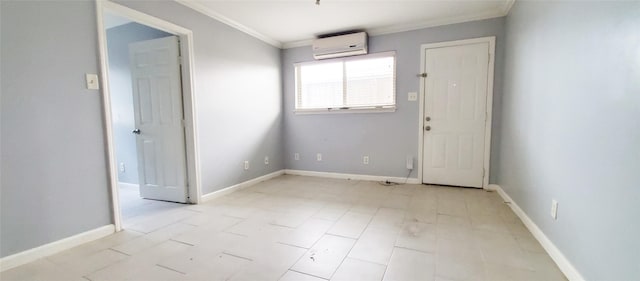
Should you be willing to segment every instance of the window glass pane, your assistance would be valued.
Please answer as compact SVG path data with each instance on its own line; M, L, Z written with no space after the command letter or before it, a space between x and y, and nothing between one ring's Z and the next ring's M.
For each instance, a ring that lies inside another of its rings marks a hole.
M343 69L342 62L334 62L332 63L324 63L304 65L300 66L300 86L298 96L298 108L318 108L343 107Z
M347 93L346 106L369 106L394 105L394 57L382 57L363 60L346 61Z

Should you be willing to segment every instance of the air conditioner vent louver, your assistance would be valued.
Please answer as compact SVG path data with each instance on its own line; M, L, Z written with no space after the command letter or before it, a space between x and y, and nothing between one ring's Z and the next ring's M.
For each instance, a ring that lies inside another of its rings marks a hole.
M341 57L365 54L367 54L367 34L363 32L343 35L316 39L313 43L312 49L314 58L317 59L323 59Z

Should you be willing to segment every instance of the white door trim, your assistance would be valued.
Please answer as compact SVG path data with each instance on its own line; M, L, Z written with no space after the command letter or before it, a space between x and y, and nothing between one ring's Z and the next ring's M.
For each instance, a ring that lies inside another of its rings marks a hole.
M495 47L495 35L489 37L485 37L461 40L443 42L426 44L421 44L420 67L420 71L425 73L425 53L427 49L465 45L480 43L489 43L489 59L488 70L487 93L486 109L485 132L484 166L483 188L487 189L489 183L490 161L491 136L492 114L492 110L494 75ZM422 184L423 181L423 167L424 155L423 151L424 147L424 105L425 93L424 80L420 79L419 113L420 117L419 124L419 145L418 178Z
M183 105L185 120L185 136L189 202L199 204L201 199L201 174L197 138L196 107L194 88L193 31L161 19L106 0L96 0L96 17L97 21L100 64L100 77L102 81L103 109L109 169L109 185L111 190L113 219L116 231L122 230L121 214L119 202L117 173L118 169L115 155L112 122L111 103L108 79L108 59L106 31L103 21L103 12L109 12L127 18L131 20L178 36L180 40L180 45L182 69L181 71L182 79Z

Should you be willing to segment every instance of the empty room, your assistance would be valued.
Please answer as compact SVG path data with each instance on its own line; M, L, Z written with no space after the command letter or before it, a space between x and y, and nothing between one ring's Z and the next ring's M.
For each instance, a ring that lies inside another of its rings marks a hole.
M62 0L40 1L0 0L0 280L134 280L381 281L547 280L640 281L640 1L424 0L339 1L335 0L155 0Z

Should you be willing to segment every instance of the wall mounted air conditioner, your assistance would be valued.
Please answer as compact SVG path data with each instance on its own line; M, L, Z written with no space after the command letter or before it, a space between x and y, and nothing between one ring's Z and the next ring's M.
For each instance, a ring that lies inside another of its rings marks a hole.
M365 54L367 54L367 36L366 32L356 33L322 38L314 40L312 47L313 53L313 57L316 59L323 59L341 57Z

